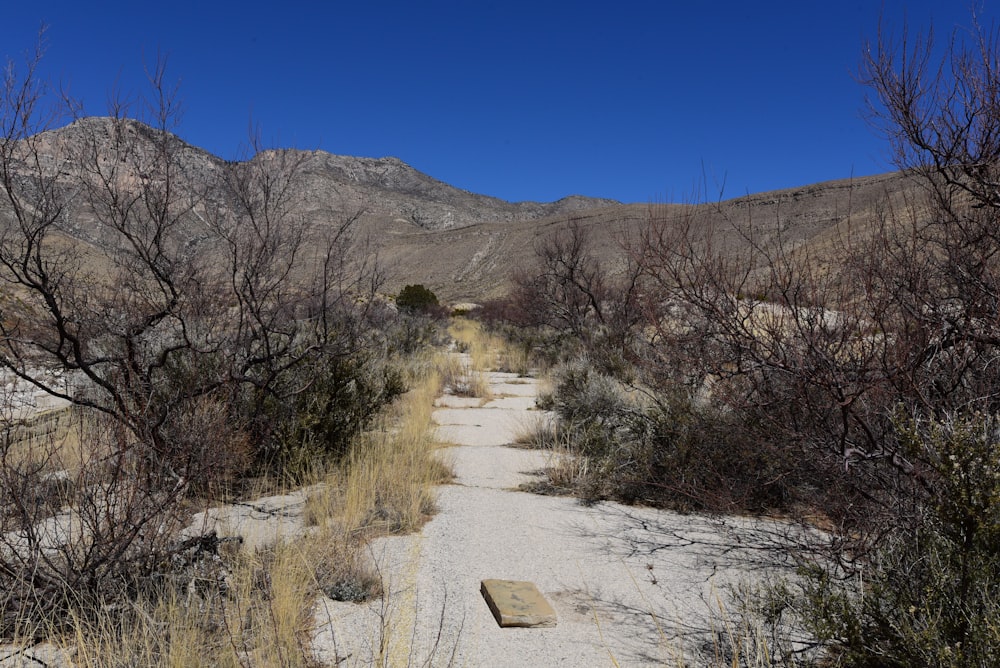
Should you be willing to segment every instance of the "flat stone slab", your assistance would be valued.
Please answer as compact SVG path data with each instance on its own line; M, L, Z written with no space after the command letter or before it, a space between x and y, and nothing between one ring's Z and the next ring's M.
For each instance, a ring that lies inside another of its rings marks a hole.
M512 627L541 628L554 627L557 623L556 612L532 582L494 579L487 579L481 581L481 593L500 627Z

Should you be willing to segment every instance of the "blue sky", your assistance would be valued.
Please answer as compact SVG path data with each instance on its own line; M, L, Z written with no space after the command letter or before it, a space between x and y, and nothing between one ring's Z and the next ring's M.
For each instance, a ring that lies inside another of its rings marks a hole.
M969 4L955 0L716 2L682 1L548 2L544 0L260 2L35 0L7 4L0 26L0 54L18 58L34 44L39 24L48 24L44 74L66 84L92 114L104 114L108 91L117 84L124 91L141 89L143 65L159 51L169 54L169 76L178 81L185 110L178 134L190 142L225 157L235 157L245 140L251 115L270 143L368 157L394 156L453 186L506 199L549 201L574 193L633 202L686 200L703 179L712 197L738 195L892 170L885 143L863 120L864 89L855 79L864 40L875 36L880 10L892 27L907 20L912 31L933 24L940 38L970 23ZM997 11L980 13L987 25Z

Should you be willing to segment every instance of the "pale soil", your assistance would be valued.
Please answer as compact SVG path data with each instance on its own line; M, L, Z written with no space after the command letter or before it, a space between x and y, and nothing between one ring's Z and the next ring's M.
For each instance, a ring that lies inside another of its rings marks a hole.
M773 547L787 527L779 523L685 515L608 503L586 506L574 498L539 496L515 490L519 484L540 479L539 472L548 463L549 453L507 447L526 426L549 417L532 408L537 383L504 374L491 374L493 400L485 403L445 395L434 414L438 440L456 445L440 451L455 466L455 482L438 489L438 514L416 535L375 540L370 552L387 584L384 599L359 605L322 599L316 607L315 649L325 663L345 665L449 665L489 667L701 664L720 649L707 632L726 617L726 586L755 575L758 567L776 571L783 552ZM480 580L491 578L533 581L556 610L558 625L547 629L499 629L480 594Z
M781 543L793 530L779 522L686 515L609 503L587 506L570 497L541 496L516 490L521 484L540 481L551 456L548 452L508 446L525 430L551 416L534 408L537 381L490 373L491 400L444 395L433 415L441 456L454 468L455 482L437 490L438 511L419 534L376 539L368 550L386 584L384 598L359 605L322 598L316 603L313 651L324 665L353 666L454 666L495 667L704 665L718 661L719 643L711 639L711 629L725 629L733 616L727 609L727 586L783 569ZM302 512L308 490L200 513L191 529L217 528L221 535L242 535L251 549L278 539L293 539L304 531ZM533 581L556 610L558 626L544 629L500 629L480 594L480 580L492 578ZM23 653L10 646L0 648L0 666L72 665L56 647L45 644Z

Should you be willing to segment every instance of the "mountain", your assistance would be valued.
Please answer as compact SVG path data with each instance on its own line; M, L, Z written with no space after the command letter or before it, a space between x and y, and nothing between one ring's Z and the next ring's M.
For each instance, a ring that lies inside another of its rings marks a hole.
M612 268L625 266L625 243L638 241L653 219L690 219L699 228L713 231L721 247L739 250L749 242L737 229L752 229L757 243L781 238L787 249L809 249L822 258L824 249L848 232L865 234L889 205L901 210L921 194L913 179L897 172L883 175L827 182L803 187L749 195L720 202L696 205L670 204L618 204L505 223L480 223L462 228L415 232L412 227L389 225L379 227L383 259L395 269L393 286L420 281L445 298L459 301L501 296L509 289L511 273L520 268L531 269L537 245L549 235L575 224L587 234L592 247Z
M611 200L572 196L551 203L511 202L458 189L426 175L395 158L368 158L341 156L319 151L279 150L300 166L293 199L299 212L318 225L335 225L357 215L356 233L367 241L367 253L375 249L387 275L386 292L395 293L405 284L422 283L447 301L474 301L501 295L508 289L511 272L531 265L536 244L547 235L573 223L588 232L594 246L612 266L623 263L622 239L639 237L652 216L691 216L707 229L716 229L729 244L746 243L733 227L752 225L759 238L779 236L792 247L807 245L821 246L849 226L867 225L876 218L884 201L900 204L911 198L917 186L900 173L823 183L693 206L624 204ZM114 124L106 118L87 118L37 136L47 168L70 174L55 158L88 141L99 147L111 146ZM226 162L173 136L179 158L181 186L193 188L212 179ZM85 211L76 211L66 230L81 241L96 242L95 225ZM136 150L149 150L157 131L132 121L119 130L134 134ZM191 224L191 244L197 244L197 225Z
M306 192L331 207L331 212L362 210L374 215L402 220L424 230L444 230L491 222L507 222L567 214L600 206L618 205L614 200L570 196L551 203L519 202L515 203L458 189L418 171L396 158L364 158L335 155L320 150L306 153L302 168Z
M371 158L334 155L323 151L304 151L289 149L284 151L299 164L298 194L302 204L316 215L343 215L363 211L376 217L400 219L424 230L451 229L486 222L506 222L566 214L595 207L620 204L613 200L571 196L549 203L511 202L458 189L418 171L395 157ZM111 146L116 125L108 118L88 116L62 128L43 133L40 140L51 149L46 155L57 155L57 148L63 149L88 142ZM189 184L203 182L225 162L221 159L174 136L184 166L182 172ZM157 131L138 122L128 122L124 128L138 137L137 146L148 145Z

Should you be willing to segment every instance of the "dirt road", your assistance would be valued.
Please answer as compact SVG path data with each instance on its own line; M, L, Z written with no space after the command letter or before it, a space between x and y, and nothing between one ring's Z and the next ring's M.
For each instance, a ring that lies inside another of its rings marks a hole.
M707 632L721 626L726 586L753 574L757 565L774 563L776 554L766 536L782 526L677 514L609 503L584 506L575 498L541 496L516 490L521 483L538 479L538 471L548 463L549 453L508 447L520 432L547 415L535 409L536 381L507 374L489 374L493 399L483 404L477 399L443 396L434 415L438 440L456 445L441 452L454 465L455 482L439 488L438 513L418 535L381 539L372 545L372 554L388 585L384 600L357 605L323 600L317 610L316 646L325 661L342 665L409 665L495 667L701 665L725 648ZM533 581L555 609L559 621L554 628L499 628L480 594L480 580L492 578Z

